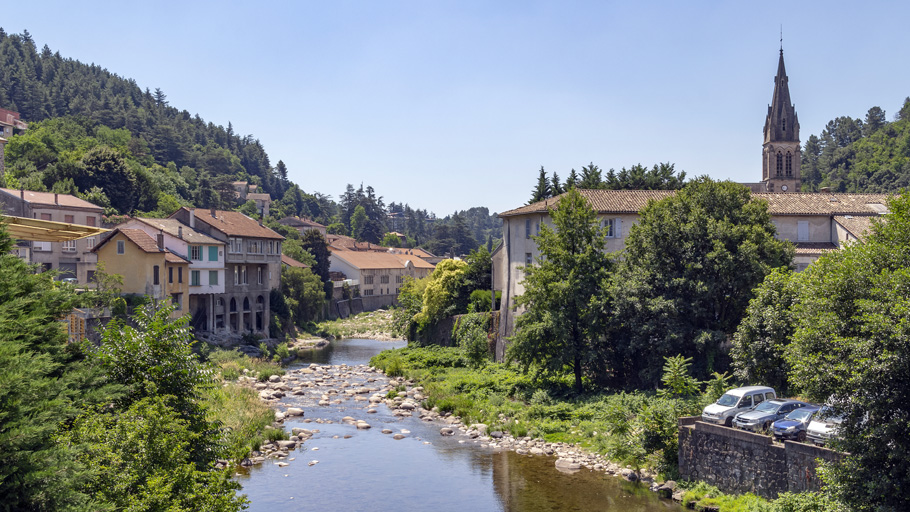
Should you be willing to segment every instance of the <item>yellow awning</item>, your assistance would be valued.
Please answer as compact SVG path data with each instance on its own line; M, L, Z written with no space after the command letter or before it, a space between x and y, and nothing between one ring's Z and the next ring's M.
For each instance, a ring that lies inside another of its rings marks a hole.
M108 229L82 225L11 216L0 216L0 224L4 224L8 233L12 238L20 240L48 242L61 242L74 240L97 235L109 231Z

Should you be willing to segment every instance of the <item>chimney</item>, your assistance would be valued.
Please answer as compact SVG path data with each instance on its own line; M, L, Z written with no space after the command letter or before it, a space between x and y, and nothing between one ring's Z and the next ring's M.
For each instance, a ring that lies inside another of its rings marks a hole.
M157 235L157 245L159 250L163 252L165 250L164 241L164 236L163 232L159 232Z
M214 207L210 209L211 216L212 218L216 218L217 219L216 213L216 209Z
M183 231L182 226L178 226L178 238L183 239Z
M54 196L54 203L59 205L58 198L59 193L55 193Z
M195 227L195 210L194 208L190 208L189 210L188 208L189 214L189 227L194 229Z
M830 188L828 187L824 187L820 188L820 193L830 193Z

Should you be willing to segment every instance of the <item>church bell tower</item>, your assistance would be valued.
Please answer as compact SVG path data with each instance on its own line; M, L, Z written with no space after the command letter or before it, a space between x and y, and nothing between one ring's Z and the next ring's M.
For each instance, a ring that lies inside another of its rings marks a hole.
M768 192L781 193L794 193L800 191L801 178L800 169L801 159L798 118L794 107L791 103L784 63L783 52L781 48L773 95L764 126L763 161L762 167L763 171L762 180Z

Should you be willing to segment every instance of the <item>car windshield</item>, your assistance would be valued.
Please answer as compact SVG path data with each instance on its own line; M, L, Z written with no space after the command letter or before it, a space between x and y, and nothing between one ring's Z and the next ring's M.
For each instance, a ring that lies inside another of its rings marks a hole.
M810 409L796 409L787 415L786 419L798 421L802 422L810 418L814 411Z
M739 399L740 398L730 394L724 394L716 403L719 405L728 407L736 405Z
M767 402L763 402L754 409L755 411L764 412L776 412L780 405Z
M828 423L840 423L843 421L843 417L835 414L831 409L827 407L818 412L817 419L820 421Z

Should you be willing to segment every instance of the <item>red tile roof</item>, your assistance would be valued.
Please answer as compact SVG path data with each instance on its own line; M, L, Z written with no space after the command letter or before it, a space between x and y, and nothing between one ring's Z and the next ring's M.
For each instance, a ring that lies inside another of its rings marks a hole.
M847 215L845 216L835 216L834 220L844 227L844 228L858 239L863 240L867 234L871 232L871 228L875 218L878 219L881 217L873 216L859 216Z
M831 251L837 250L837 247L833 243L825 242L799 242L794 244L795 246L795 255L819 255Z
M182 263L189 264L187 260L173 253L167 249L163 250L158 247L156 239L141 229L121 228L117 228L107 237L92 249L92 252L96 252L109 241L115 238L118 233L122 234L126 238L144 252L149 253L163 253L166 261L172 263Z
M42 205L47 206L59 206L92 209L102 213L103 208L71 195L65 194L58 194L47 192L23 191L4 188L0 188L0 191L13 197L19 199L24 196L25 201L34 206Z
M286 265L290 267L301 268L310 268L309 266L290 257L282 254L281 258L281 262Z
M195 230L176 219L170 218L165 219L153 218L145 218L135 217L134 219L176 237L182 233L182 239L191 244L225 245L225 243Z
M774 215L832 215L836 214L847 215L874 215L882 213L886 210L886 202L889 196L885 194L828 194L816 193L794 194L753 193L753 198L768 201L770 213ZM654 190L591 190L579 189L579 191L599 213L638 213L652 200L658 200L671 196L676 191ZM552 198L501 213L499 217L505 217L536 213L544 213L557 205L561 196Z
M409 261L415 268L430 269L434 269L435 266L418 257L411 255L394 254L386 252L356 251L332 251L330 256L338 258L359 269L397 269L404 268Z
M195 209L195 222L203 222L215 229L229 236L261 238L283 240L284 237L270 229L262 225L257 221L239 212L216 210L214 219L211 215L210 210L200 209ZM175 217L180 210L171 215L171 219Z

